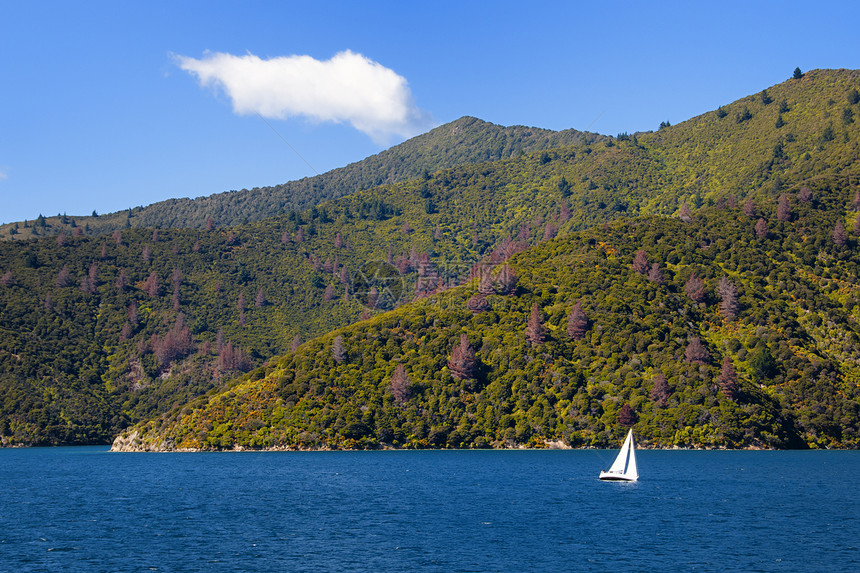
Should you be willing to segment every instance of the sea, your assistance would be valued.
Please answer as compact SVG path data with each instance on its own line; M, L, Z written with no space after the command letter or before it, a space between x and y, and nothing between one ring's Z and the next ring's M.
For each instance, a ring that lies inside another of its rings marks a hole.
M107 447L0 449L0 572L22 572L421 571L459 572L512 571L756 571L793 572L860 571L860 451L638 451L639 479L636 483L600 482L596 476L610 465L616 452L596 450L151 453L111 453Z

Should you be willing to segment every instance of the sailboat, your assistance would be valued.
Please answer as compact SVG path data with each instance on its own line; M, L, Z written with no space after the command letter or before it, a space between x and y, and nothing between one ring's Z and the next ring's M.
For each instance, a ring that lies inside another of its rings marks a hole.
M619 453L608 471L601 471L599 475L599 480L626 481L635 481L639 478L638 474L635 455L635 447L633 438L632 429L630 429Z

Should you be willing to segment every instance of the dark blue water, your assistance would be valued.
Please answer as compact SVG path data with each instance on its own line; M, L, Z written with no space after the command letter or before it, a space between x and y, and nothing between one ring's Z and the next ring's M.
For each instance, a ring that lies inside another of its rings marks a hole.
M611 462L614 452L578 451L361 452L178 454L118 454L99 448L0 450L0 571L48 571L536 571L860 571L860 499L855 478L860 474L860 452L715 452L639 451L640 482L632 484L599 482L595 477Z

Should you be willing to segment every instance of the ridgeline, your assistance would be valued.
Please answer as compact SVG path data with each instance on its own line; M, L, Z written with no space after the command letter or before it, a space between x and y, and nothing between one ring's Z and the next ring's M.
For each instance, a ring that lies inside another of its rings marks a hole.
M676 126L527 153L511 158L438 170L416 167L417 178L372 188L257 222L222 229L203 215L201 229L118 229L99 237L80 232L0 244L0 439L5 444L107 443L128 425L143 421L123 442L133 448L334 447L480 447L564 441L572 445L611 445L624 424L635 423L646 444L715 447L857 447L856 187L860 74L854 71L814 71ZM508 260L519 278L514 294L499 294L479 272ZM475 371L452 373L448 362L463 333L476 353ZM719 280L725 275L737 291L737 316L722 316ZM586 316L587 335L568 337L566 322L576 300ZM526 342L525 330L533 311L545 321L545 342ZM736 388L717 389L726 357L735 368ZM703 283L695 301L686 292L693 272ZM519 154L504 147L494 157Z

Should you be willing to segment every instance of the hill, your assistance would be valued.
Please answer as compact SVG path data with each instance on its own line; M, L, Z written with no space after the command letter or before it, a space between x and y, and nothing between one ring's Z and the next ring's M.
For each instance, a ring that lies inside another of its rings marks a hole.
M731 194L738 205L746 199L773 206L781 193L796 198L805 187L815 195L840 194L842 205L834 199L816 204L833 218L853 194L859 164L847 161L860 134L855 121L834 122L832 138L814 137L822 115L837 109L860 109L852 94L860 85L855 72L825 71L767 89L796 104L790 120L795 140L788 142L777 127L762 121L752 145L733 134L753 120L725 122L713 111L692 120L660 131L541 151L514 158L442 170L404 182L366 189L306 210L228 229L125 229L103 238L69 235L0 244L0 441L29 444L106 443L126 425L156 416L223 385L236 375L288 350L297 336L303 341L464 282L477 261L499 261L540 242L622 218L724 207ZM763 157L773 156L772 142L782 142L786 160L773 165L764 180L756 179ZM714 171L706 159L731 144L745 151ZM852 280L843 267L831 267L825 253L822 264L828 279ZM687 249L696 250L696 236L675 238ZM723 109L740 112L751 104L734 103ZM823 253L827 233L812 247ZM690 149L705 154L698 165ZM705 173L691 179L692 168Z
M471 117L463 117L358 162L315 176L276 186L233 191L192 199L172 199L113 213L94 216L41 216L36 220L0 225L0 238L18 240L54 235L63 232L67 234L100 235L132 227L159 228L187 228L228 227L261 220L294 210L301 211L328 200L335 199L362 189L416 178L424 173L464 165L520 156L534 151L574 144L586 144L607 140L605 136L571 129L558 132L538 128L519 126L503 127Z
M487 293L485 307L476 309L479 280L319 337L220 391L212 393L129 430L117 439L114 449L147 450L262 448L494 447L541 446L552 440L575 446L613 446L631 425L645 447L849 447L860 446L860 303L857 208L847 190L821 186L790 200L790 221L780 221L780 208L774 201L757 207L753 216L729 205L703 209L685 220L648 217L628 220L544 242L509 261L519 280L514 291ZM833 233L840 224L855 226L850 240Z

